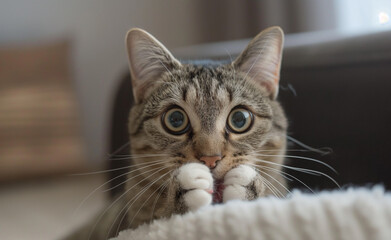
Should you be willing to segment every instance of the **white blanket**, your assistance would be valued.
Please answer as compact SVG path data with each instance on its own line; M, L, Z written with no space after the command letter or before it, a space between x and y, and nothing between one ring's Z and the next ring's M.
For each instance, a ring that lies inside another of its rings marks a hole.
M303 193L296 191L286 199L279 199L270 197L251 202L233 201L226 204L206 207L196 212L174 216L168 219L157 220L150 224L142 226L134 230L125 230L120 233L116 240L142 240L146 239L173 240L178 239L191 240L196 239L209 240L225 240L236 239L261 240L314 239L318 240L333 239L359 240L363 239L374 240L391 240L391 194L387 193L380 186L372 189L351 189L328 192L322 192L316 195Z

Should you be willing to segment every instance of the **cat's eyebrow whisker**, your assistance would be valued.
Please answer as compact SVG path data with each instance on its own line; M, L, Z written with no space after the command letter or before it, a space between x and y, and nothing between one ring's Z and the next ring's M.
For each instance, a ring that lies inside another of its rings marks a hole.
M318 163L325 166L331 170L335 173L337 174L337 171L332 167L328 164L321 161L313 158L300 156L290 155L276 155L270 154L272 155L258 153L254 155L260 156L264 156L269 157L267 156L274 157L281 157L295 159L299 159L311 161Z
M94 229L95 229L98 223L107 211L112 207L123 197L130 191L135 187L141 183L142 182L146 180L150 177L154 175L160 171L161 170L157 170L146 178L141 179L140 181L133 185L125 191L118 197L101 213L90 231L89 235L88 240L90 239Z
M254 161L260 162L268 164L274 165L293 170L313 175L321 175L327 178L333 182L338 188L342 188L340 186L333 178L326 174L322 172L314 170L303 168L289 166L282 164L280 164L269 161L264 160L257 158L258 159L254 159Z
M128 166L112 169L98 171L83 173L70 174L69 176L83 176L96 174L100 174L105 173L127 169L135 167L149 164L154 163L159 163L168 162L167 160L161 159L160 160L150 161L145 163L133 164Z
M233 60L232 56L229 52L227 48L224 47L225 52L226 52L230 59L230 60L232 64Z
M316 194L310 187L301 180L298 178L288 173L284 172L280 170L275 169L270 167L258 165L261 168L266 170L267 171L271 171L275 172L279 174L283 177L290 176L288 177L292 178L300 183L304 186L310 191L314 194Z
M125 205L121 210L118 215L113 222L113 223L110 228L109 233L112 228L114 224L117 220L118 218L125 209L126 208L127 208L126 211L127 213L132 206L135 201L150 188L154 184L168 174L170 174L173 170L170 171L164 174L159 177L155 178L155 180L144 187L131 199ZM116 231L118 232L121 225L126 215L126 213L125 213L120 220ZM129 205L130 203L130 207Z
M72 215L73 217L76 213L87 200L97 191L107 184L121 177L129 174L135 171L145 169L143 168L147 168L153 165L158 165L156 164L150 164L152 165L145 166L141 168L136 169L129 172L124 173L113 178L105 182L96 188L86 196L74 211ZM129 180L141 175L146 172L142 172L138 174L127 179ZM122 183L117 185L116 186L102 192L106 192L117 187L122 184ZM155 170L159 167L157 167L152 170Z

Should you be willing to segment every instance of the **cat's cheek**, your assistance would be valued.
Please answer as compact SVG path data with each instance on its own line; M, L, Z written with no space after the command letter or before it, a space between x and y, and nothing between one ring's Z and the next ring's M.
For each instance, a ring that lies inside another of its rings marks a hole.
M192 211L198 210L199 208L210 205L212 202L212 195L206 191L201 189L197 189L189 191L185 194L184 195L184 201L189 210Z

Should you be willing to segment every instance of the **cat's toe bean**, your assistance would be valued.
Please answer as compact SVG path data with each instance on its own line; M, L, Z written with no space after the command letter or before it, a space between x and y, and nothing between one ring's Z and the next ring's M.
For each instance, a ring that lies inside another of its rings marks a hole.
M186 190L196 189L200 189L207 190L213 189L213 178L210 172L209 168L202 164L196 163L190 163L185 165L183 165L179 170L179 174L178 172L177 178L182 188Z
M224 184L225 186L234 185L248 186L255 178L257 173L256 172L252 167L245 165L241 165L231 170L225 175L224 180Z
M207 192L207 191L200 189L194 189L196 190L191 190L184 194L184 202L191 212L192 211L196 210L204 206L210 205L212 202L212 195Z

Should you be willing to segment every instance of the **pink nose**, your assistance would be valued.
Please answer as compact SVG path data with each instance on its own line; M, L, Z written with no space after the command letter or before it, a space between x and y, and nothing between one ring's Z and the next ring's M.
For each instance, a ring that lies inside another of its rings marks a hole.
M214 168L216 166L216 162L220 160L221 160L221 155L217 155L215 156L202 156L200 159L204 164L210 168Z

